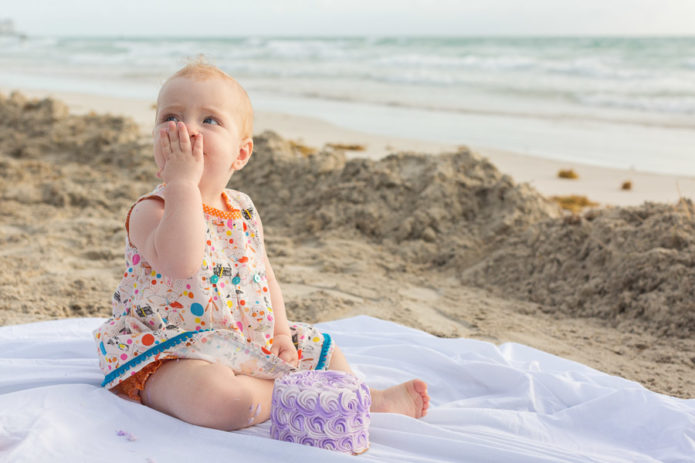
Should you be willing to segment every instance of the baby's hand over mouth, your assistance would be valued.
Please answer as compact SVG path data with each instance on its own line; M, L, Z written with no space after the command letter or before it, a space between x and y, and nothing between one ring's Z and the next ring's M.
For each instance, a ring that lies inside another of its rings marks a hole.
M160 128L157 146L163 164L157 176L167 183L171 183L177 181L190 182L198 186L203 172L203 139L202 134L197 134L191 137L184 123L170 121L165 128Z

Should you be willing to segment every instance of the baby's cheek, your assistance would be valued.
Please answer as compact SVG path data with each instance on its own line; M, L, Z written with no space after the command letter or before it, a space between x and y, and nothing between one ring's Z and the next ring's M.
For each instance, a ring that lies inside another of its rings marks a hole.
M154 160L158 170L162 170L164 162L163 161L161 158L161 155L156 152L158 151L155 151L154 156Z
M159 139L155 137L155 143L153 152L154 158L156 164L159 169L163 168L165 161L164 155L163 155L161 146L159 144Z

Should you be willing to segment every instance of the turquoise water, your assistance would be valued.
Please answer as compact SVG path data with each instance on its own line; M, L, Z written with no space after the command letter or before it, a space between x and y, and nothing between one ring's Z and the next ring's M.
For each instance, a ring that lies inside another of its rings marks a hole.
M5 87L36 88L154 99L160 82L189 59L201 54L235 77L247 88L254 104L257 100L264 109L306 114L300 101L331 102L330 111L366 106L402 114L432 112L441 117L509 118L543 120L550 128L557 120L580 124L619 124L663 130L678 130L678 146L691 140L680 132L695 133L695 37L655 38L425 38L405 37L383 38L294 38L272 37L240 38L147 38L125 37L95 38L41 37L18 38L0 37L0 85ZM559 158L569 153L552 153L522 134L502 147ZM593 156L612 166L640 168L640 162L611 161L610 156L595 152ZM662 171L682 172L682 160L690 155L682 145L674 155L680 160ZM410 135L417 126L414 120L389 135ZM354 123L355 116L350 127L364 130L379 124ZM464 130L453 141L467 142L472 136ZM494 140L483 137L482 143L491 146ZM340 116L325 117L340 124ZM669 159L669 152L658 154Z
M265 88L275 79L300 79L306 83L294 92L359 101L363 100L422 107L467 110L466 100L455 96L475 92L500 96L512 96L593 108L625 109L676 115L695 115L695 37L673 38L406 38L211 38L207 39L155 38L50 38L6 39L0 48L0 63L5 71L15 72L27 69L52 73L131 78L159 77L178 67L185 59L202 53L232 75ZM446 89L451 98L427 103L395 91L380 98L355 91L358 86L364 85L406 87L421 91Z

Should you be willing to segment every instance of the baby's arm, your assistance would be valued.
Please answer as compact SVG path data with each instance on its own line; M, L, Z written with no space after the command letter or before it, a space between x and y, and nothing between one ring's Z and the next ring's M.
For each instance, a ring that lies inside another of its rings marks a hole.
M263 256L266 272L268 287L270 294L274 317L274 333L273 346L271 351L282 359L291 364L296 366L298 362L298 354L291 339L291 335L282 293L270 263L264 245L263 248ZM261 240L264 241L264 234L262 224L258 215L258 220L260 236Z
M198 187L203 169L203 142L201 134L196 136L192 145L184 123L175 124L171 121L166 128L160 129L159 136L155 143L156 155L161 155L164 162L162 178L166 183L164 194L165 201L154 199L140 201L134 208L130 216L129 237L132 243L158 272L175 279L191 277L199 268L203 258L205 242L205 227L201 194Z
M290 335L289 323L286 315L286 311L281 290L267 256L268 255L264 255L265 264L269 290L271 298L271 304L273 308L275 323L274 334L276 335L281 334Z

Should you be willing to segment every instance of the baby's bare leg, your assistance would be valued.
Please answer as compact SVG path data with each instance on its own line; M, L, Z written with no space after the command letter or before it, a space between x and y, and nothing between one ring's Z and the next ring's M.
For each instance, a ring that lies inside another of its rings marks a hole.
M333 370L342 371L354 375L344 355L336 344L328 367L329 370Z
M267 380L240 375L235 375L229 367L200 360L180 360L165 362L148 380L141 395L143 404L192 424L228 431L239 429L265 421L269 418L274 380Z
M430 398L427 391L427 384L419 379L414 379L384 390L370 389L372 400L372 405L370 409L373 412L387 412L403 414L417 418L424 416L427 412ZM343 371L354 375L342 351L336 346L330 361L328 369L333 370Z

